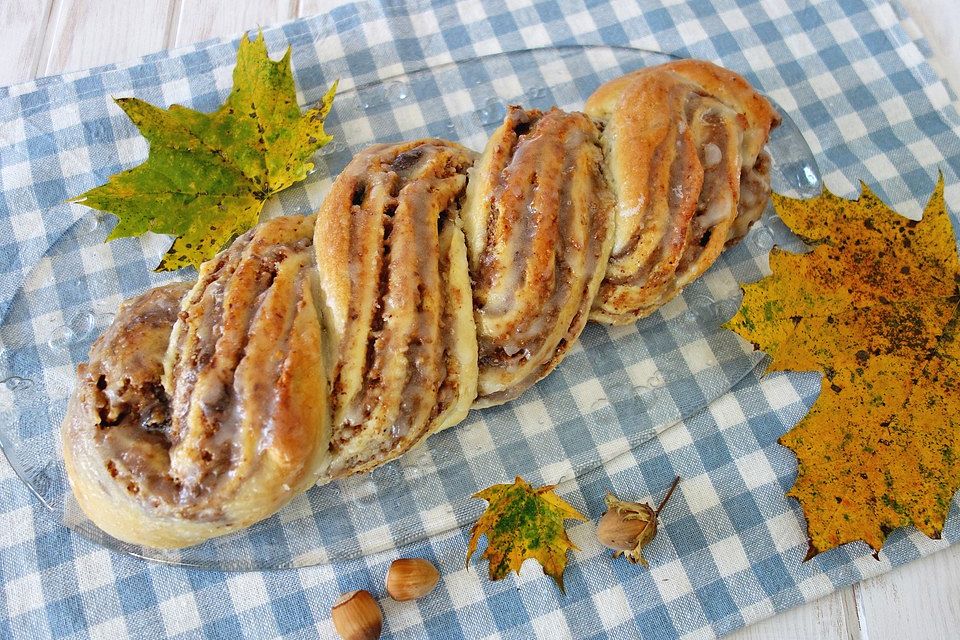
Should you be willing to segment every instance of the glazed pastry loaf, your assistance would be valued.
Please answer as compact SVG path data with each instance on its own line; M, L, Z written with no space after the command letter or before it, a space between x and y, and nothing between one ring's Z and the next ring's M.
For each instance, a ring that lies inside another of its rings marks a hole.
M653 312L706 270L726 246L742 237L764 209L769 196L769 160L763 148L778 118L771 105L739 76L706 62L684 61L638 71L602 85L587 102L585 114L511 108L480 156L454 142L432 139L376 145L358 154L337 179L317 213L262 222L201 268L197 283L161 286L127 302L81 366L62 430L66 468L79 505L98 526L120 540L157 547L181 547L242 528L269 516L310 485L373 469L415 447L431 434L460 422L471 409L512 400L557 367L589 319L625 323Z

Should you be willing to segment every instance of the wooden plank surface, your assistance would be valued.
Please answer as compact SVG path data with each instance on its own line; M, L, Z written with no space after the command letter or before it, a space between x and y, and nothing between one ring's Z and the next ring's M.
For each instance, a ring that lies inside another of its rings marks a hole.
M212 38L227 36L325 10L348 0L133 0L0 0L0 84L8 84L39 76L127 60L154 51ZM736 632L729 637L736 640L928 640L960 637L960 548L955 547L863 583ZM933 46L939 71L953 82L954 91L960 94L960 12L956 12L956 0L903 0L905 5Z
M221 0L181 0L174 46L181 46L216 37L232 36L247 30L251 30L290 20L297 16L297 0L267 0L255 1Z
M135 58L170 46L170 35L176 3L169 0L53 0L44 32L37 75L47 75L86 68ZM28 4L33 0L13 1L19 4Z
M859 610L862 616L861 622L864 638L872 640L955 640L960 637L960 547L954 546L947 549L856 585Z
M37 0L32 2L7 0L0 2L0 23L2 30L0 41L0 84L7 85L27 80L43 73L38 68L42 48L37 45L43 38L51 7L51 0Z
M847 588L820 599L795 608L768 619L741 629L727 636L730 640L862 640L861 629L857 614L857 605L852 587Z

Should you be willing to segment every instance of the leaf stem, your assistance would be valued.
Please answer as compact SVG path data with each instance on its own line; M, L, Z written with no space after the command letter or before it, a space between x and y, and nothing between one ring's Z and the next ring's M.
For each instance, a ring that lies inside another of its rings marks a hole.
M680 476L676 476L666 494L657 507L654 512L654 516L658 516L661 511L667 503L677 486L680 480Z

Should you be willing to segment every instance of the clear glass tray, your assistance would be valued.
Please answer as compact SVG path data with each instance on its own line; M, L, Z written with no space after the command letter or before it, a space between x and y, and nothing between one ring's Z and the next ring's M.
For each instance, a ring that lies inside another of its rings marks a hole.
M183 550L163 551L126 544L103 533L84 517L72 496L62 463L59 430L77 363L84 361L91 343L110 322L120 300L161 282L189 278L194 274L151 274L142 265L156 265L168 242L157 236L103 243L111 225L91 210L56 241L19 290L0 327L0 449L50 517L106 548L152 560L220 570L253 570L308 566L378 552L472 523L482 505L469 498L475 491L518 474L533 482L556 482L589 472L706 406L754 370L763 356L720 326L740 305L739 283L760 277L771 246L798 243L770 212L740 245L726 252L709 272L656 314L628 327L605 327L591 323L569 356L554 373L513 403L472 413L462 425L431 437L424 446L371 473L311 489L274 516L245 531ZM309 212L318 205L330 182L357 150L371 143L430 135L448 138L480 150L510 103L577 110L601 82L634 69L671 60L672 55L625 48L571 46L497 54L425 68L356 87L344 78L327 126L336 139L319 153L317 167L304 184L291 188L270 204L267 215ZM775 190L797 197L809 197L821 191L819 171L806 142L782 109L783 123L770 140Z

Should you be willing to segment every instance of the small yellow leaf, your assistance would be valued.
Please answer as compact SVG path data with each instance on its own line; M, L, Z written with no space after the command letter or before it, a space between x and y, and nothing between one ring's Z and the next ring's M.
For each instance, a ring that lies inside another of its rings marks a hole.
M953 228L945 207L942 175L920 221L912 221L893 212L864 185L859 200L845 200L828 192L810 201L774 195L774 208L785 223L814 248L808 254L796 255L774 250L769 258L773 275L745 287L742 307L726 326L771 355L769 370L810 370L824 373L820 395L809 414L779 441L798 455L798 478L788 494L799 501L806 515L811 556L848 542L862 540L879 552L890 530L912 524L928 536L938 537L960 478L960 343L957 339L960 271Z
M488 543L482 557L489 559L489 575L492 580L501 580L511 571L518 572L524 560L534 558L541 564L545 573L553 578L560 590L564 592L563 575L567 559L567 551L576 549L564 530L564 519L587 520L584 516L553 492L555 485L534 488L518 475L513 483L494 485L472 496L488 501L488 507L472 528L466 559L467 566L481 536L486 534Z

